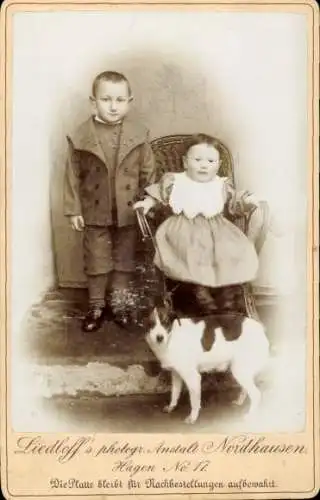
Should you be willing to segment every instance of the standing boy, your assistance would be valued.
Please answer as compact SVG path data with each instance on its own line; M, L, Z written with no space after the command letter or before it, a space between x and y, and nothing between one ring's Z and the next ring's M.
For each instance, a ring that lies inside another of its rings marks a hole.
M73 136L68 136L68 158L65 177L64 194L64 212L75 230L84 232L84 270L88 280L89 307L82 326L84 331L89 332L98 330L105 319L114 319L113 309L117 303L126 301L130 280L135 269L135 252L137 235L135 215L132 205L141 195L145 186L156 179L153 155L148 140L148 132L144 126L128 115L131 106L132 96L130 85L125 76L116 72L107 71L98 75L93 82L91 100L93 115L78 128ZM105 300L108 291L109 300Z

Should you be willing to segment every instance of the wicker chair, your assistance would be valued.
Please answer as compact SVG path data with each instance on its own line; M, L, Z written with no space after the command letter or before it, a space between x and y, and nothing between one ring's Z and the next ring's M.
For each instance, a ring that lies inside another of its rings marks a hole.
M190 140L190 135L172 135L153 140L151 144L155 157L157 169L157 173L159 177L167 171L173 171L178 172L183 170L182 157L186 148L186 141ZM216 293L223 294L229 310L237 311L256 318L258 317L251 284L240 285L220 288ZM255 227L255 232L254 243L258 253L263 245L266 235L266 230L268 226L268 205L262 201L259 207L260 215L259 228ZM234 173L234 169L232 156L228 148L219 139L220 147L220 155L221 163L219 175L229 177L233 185L235 184ZM245 234L249 235L250 231L250 224L255 208L250 213L234 215L226 214L227 217L242 230ZM155 215L153 224L154 230L166 215L163 210ZM189 285L184 285L185 299L187 295L186 289Z

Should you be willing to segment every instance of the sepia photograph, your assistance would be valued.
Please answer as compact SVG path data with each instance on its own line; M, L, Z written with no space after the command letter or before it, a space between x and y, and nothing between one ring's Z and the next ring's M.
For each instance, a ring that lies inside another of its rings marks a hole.
M12 21L10 154L11 168L7 181L10 192L10 358L11 424L14 432L215 434L236 433L300 433L305 431L307 404L307 347L312 340L308 332L308 258L310 164L308 158L308 17L300 12L185 9L134 9L128 5L124 8L15 12Z

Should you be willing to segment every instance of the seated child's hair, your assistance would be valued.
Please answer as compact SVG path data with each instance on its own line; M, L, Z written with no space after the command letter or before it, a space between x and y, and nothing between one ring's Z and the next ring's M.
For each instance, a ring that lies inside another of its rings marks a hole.
M101 80L102 81L110 81L114 83L122 82L126 82L128 89L129 96L133 95L132 94L131 87L129 82L127 78L121 73L120 73L113 71L106 71L97 75L94 80L92 86L92 96L95 97L98 86Z
M216 139L206 134L200 133L199 134L195 134L190 137L186 142L184 154L185 156L191 148L196 145L201 144L206 144L213 147L218 151L220 156L221 156L221 147L220 142Z

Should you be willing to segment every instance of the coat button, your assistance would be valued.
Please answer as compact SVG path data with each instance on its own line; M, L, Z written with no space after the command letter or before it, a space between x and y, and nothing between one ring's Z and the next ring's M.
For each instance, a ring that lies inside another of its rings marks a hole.
M130 190L131 189L131 185L129 184L126 185L126 190Z
M99 188L99 184L96 184L95 186L95 190L98 190Z
M99 200L95 200L95 204L96 206L99 205Z
M134 205L133 204L133 202L132 201L128 201L127 205L130 206Z

